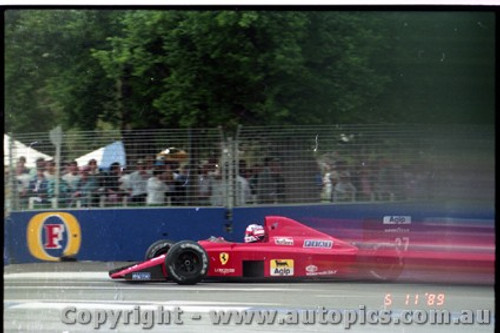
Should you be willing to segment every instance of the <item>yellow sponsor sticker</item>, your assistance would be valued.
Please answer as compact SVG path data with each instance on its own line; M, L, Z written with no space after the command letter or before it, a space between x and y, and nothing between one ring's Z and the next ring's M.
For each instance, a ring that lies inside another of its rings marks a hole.
M273 276L293 276L294 274L294 260L292 259L271 259L270 264L270 275Z

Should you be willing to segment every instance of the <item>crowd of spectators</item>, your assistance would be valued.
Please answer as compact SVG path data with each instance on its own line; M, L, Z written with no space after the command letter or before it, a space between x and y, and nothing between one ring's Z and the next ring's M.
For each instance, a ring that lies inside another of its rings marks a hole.
M75 160L62 163L59 173L56 172L56 164L54 160L37 159L35 168L26 168L26 158L21 156L16 163L15 174L16 189L20 209L60 207L68 208L91 207L184 205L191 204L206 206L224 206L228 204L227 197L230 193L227 185L223 178L223 171L217 159L206 160L196 171L190 174L187 164L174 161L156 160L155 156L142 158L135 161L132 168L123 166L116 162L111 164L107 170L100 169L96 160L91 158L86 165L79 165ZM279 203L284 193L284 181L281 175L280 165L278 159L266 158L263 164L248 168L245 161L240 161L235 176L235 186L233 194L233 205Z
M59 174L56 170L56 163L52 160L37 159L35 168L26 168L26 159L21 156L16 163L15 172L16 189L21 209L41 207L65 207L69 208L92 207L193 205L208 206L225 206L229 204L236 206L252 204L276 204L285 202L286 184L282 161L273 157L265 158L262 164L255 164L249 168L244 160L240 160L233 180L234 186L230 189L222 167L217 158L209 159L190 172L189 164L176 161L157 160L155 156L148 156L136 160L128 168L116 162L111 164L107 170L100 169L96 160L91 158L86 165L79 165L75 160L62 163ZM384 201L398 199L403 196L394 184L406 184L405 179L395 179L399 173L386 160L380 159L369 165L363 163L354 167L341 159L335 163L322 165L322 174L318 177L321 202L347 202L380 200ZM230 203L227 198L231 193L233 199Z
M428 187L425 183L428 176L424 176L414 167L410 166L405 168L396 163L392 163L387 159L379 158L369 162L363 162L352 165L343 160L332 163L326 163L322 165L322 185L321 200L324 202L345 202L388 201L403 200L415 198L421 198L425 195L419 192L421 188Z
M133 163L132 169L121 165L117 162L111 164L107 170L99 168L95 159L89 160L87 164L79 166L76 161L69 161L61 165L58 179L54 160L37 159L35 167L30 169L25 166L27 160L21 156L16 163L15 174L16 191L20 208L47 208L56 206L68 208L77 207L145 206L182 205L187 204L187 192L189 176L186 166L176 161L166 161L156 160L154 156L139 159ZM212 181L209 186L210 192L215 185Z

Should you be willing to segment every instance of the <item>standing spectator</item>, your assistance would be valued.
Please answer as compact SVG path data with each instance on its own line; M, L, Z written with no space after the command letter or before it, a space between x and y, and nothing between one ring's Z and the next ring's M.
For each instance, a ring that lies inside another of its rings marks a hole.
M129 197L130 183L130 177L131 173L129 171L126 167L122 167L121 170L120 177L118 181L120 185L119 187L126 197Z
M380 157L378 160L376 173L375 174L376 182L374 186L375 191L377 199L381 201L388 201L393 199L394 195L392 191L393 177L391 168L389 160Z
M147 155L144 160L145 168L146 172L147 172L149 177L152 177L154 173L155 167L155 157L153 156Z
M58 207L61 206L66 207L70 203L71 195L71 190L68 185L66 181L59 175L59 190L57 195L57 199ZM47 178L48 182L48 197L54 200L56 197L56 168L48 167L48 174Z
M165 193L169 191L169 186L165 183L164 179L165 179L166 172L163 168L153 169L153 176L147 180L147 198L146 200L147 204L152 206L157 205L157 206L165 204Z
M322 191L321 195L322 201L331 201L333 188L331 176L331 167L327 164L325 164L324 169L324 174L322 178Z
M90 195L90 206L96 207L99 206L101 197L105 195L105 177L104 173L99 170L98 165L96 159L90 159L87 164L89 169L88 173L88 177L91 178L95 185L94 189Z
M142 205L146 203L147 191L147 183L149 176L145 168L144 161L139 159L136 164L136 170L130 174L129 184L130 194L130 202L135 204Z
M354 181L353 179L353 185L358 189L357 194L357 200L362 201L372 201L374 198L372 187L372 178L370 170L370 166L365 162L363 161L356 172L356 176Z
M49 204L48 197L48 182L44 175L44 168L37 168L35 177L30 181L27 192L28 197L34 198L34 203L44 204Z
M17 182L18 186L18 192L20 193L23 191L27 190L30 180L34 177L30 177L29 173L25 171L27 171L27 170L21 162L17 162L15 172Z
M97 186L96 179L90 176L90 166L83 166L80 171L80 179L77 185L77 189L72 194L72 201L70 205L71 207L76 201L80 200L81 206L86 207L90 206L91 200L91 196Z
M206 163L202 165L202 167L198 179L198 199L200 205L210 205L210 200L211 190L210 188L212 168L210 163Z
M80 173L79 172L78 165L77 161L70 161L68 164L68 172L62 176L62 178L67 184L69 188L71 197L77 191L81 177Z
M97 175L101 172L100 171L97 164L97 160L95 159L90 159L87 164L89 168L89 175Z
M45 168L45 159L42 157L40 157L36 159L35 164L35 168L34 168L29 171L30 173L30 175L33 179L37 174L39 169L43 170L44 172ZM24 158L24 164L26 160Z
M226 192L225 190L221 172L218 167L212 174L209 179L210 195L210 204L213 206L223 206L225 203L225 196Z
M172 171L172 175L174 183L174 188L175 194L172 201L174 205L184 205L186 202L186 198L188 182L189 179L188 170L186 166L181 167L179 162L175 161L171 161L170 166Z
M264 167L262 171L258 174L257 187L257 191L258 203L262 204L273 203L281 202L283 200L284 190L284 182L283 178L280 173L280 169L279 160L276 158L267 157L264 162Z
M334 191L334 202L347 201L355 201L356 189L350 180L350 175L349 171L345 170L339 173L339 178L338 182L335 186Z
M48 160L50 161L46 161L46 168L44 174L47 180L50 181L54 179L55 178L56 170L56 166L54 161L52 160Z
M17 188L17 192L20 199L20 203L21 207L27 207L28 199L28 192L30 181L33 177L28 173L26 168L20 158L16 165L15 173Z
M235 203L236 206L241 206L251 202L252 200L252 196L250 188L250 184L247 178L249 175L248 170L246 166L246 162L243 160L239 160L238 170L239 174L236 177Z
M109 172L105 174L105 179L104 183L106 198L106 205L116 205L121 202L124 195L124 192L120 189L120 185L119 180L121 176L121 168L119 162L115 162L111 164Z
M257 164L250 168L248 172L249 174L249 184L253 203L257 203L258 202L257 198L258 178L259 173L263 170L263 166L261 164Z
M157 164L161 164L157 166L164 170L163 177L163 181L167 184L168 188L167 192L165 194L165 202L169 205L171 205L176 194L175 189L175 183L172 170L170 169L170 165L162 161L158 161Z
M30 169L26 167L26 158L24 156L20 156L16 165L16 167L19 167L21 172L27 174L31 173L30 172Z
M236 178L236 186L235 205L237 206L241 206L250 203L252 197L248 180L239 174Z
M240 160L238 164L238 169L239 175L240 175L246 179L249 180L251 176L251 171L247 166L247 164L245 160Z

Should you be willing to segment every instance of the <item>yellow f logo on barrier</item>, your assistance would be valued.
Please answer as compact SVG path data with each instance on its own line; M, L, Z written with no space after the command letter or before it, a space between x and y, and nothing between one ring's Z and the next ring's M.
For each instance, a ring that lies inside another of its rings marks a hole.
M80 248L81 242L81 233L80 226L76 218L71 214L63 212L46 212L35 215L31 219L27 228L27 240L29 251L35 258L47 261L59 261L59 256L51 255L47 250L62 250L62 256L71 256L77 254ZM52 222L47 221L50 219ZM65 244L63 249L64 242Z

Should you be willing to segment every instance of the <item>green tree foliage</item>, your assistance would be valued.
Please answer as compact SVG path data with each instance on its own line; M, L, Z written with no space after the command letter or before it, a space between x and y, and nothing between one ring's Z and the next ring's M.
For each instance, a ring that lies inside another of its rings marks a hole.
M384 110L393 112L395 122L448 124L449 123L472 124L493 124L495 112L495 13L479 12L393 12L384 14L384 20L389 33L390 47L388 55L379 59L379 65L386 68L392 79L391 83L379 98L378 103Z
M380 41L369 19L358 13L279 11L135 11L47 10L19 11L6 11L6 60L6 94L7 128L14 131L45 130L60 122L71 128L94 129L98 119L113 123L121 129L167 126L196 127L243 124L328 123L351 120L382 91L387 79L369 65ZM31 119L41 119L35 125Z
M458 122L488 122L494 117L494 16L483 13L400 13L330 11L168 10L10 10L5 12L5 122L7 131L45 131L60 123L72 129L94 129L104 122L120 129L138 129L168 127L202 127L246 125L412 122L444 122L454 119Z
M79 129L94 129L98 118L113 108L112 98L114 93L113 82L106 79L105 74L99 62L91 56L91 47L106 47L106 35L113 32L113 20L120 12L76 10L7 10L5 14L5 94L6 128L11 131L27 132L32 131L45 131L60 123L64 123L67 127Z
M233 126L237 124L330 123L356 120L357 114L382 91L387 78L369 65L381 41L374 31L374 20L358 13L318 12L225 11L200 11L130 12L124 19L126 33L121 37L111 39L112 50L97 50L93 53L101 62L109 76L127 86L122 97L125 107L141 111L135 114L141 118L132 120L145 122L148 118L165 126Z

